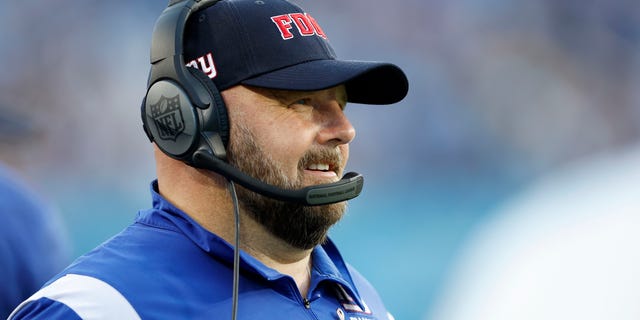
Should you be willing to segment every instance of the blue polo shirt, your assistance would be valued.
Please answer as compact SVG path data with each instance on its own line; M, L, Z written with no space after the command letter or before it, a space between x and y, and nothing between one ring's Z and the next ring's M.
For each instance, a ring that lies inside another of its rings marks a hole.
M139 212L135 222L120 233L89 253L81 257L16 309L11 319L231 319L232 297L233 247L224 240L203 228L183 212L164 199L157 191L157 182L152 183L153 208ZM390 318L380 298L373 287L356 271L344 261L334 244L330 240L312 251L313 264L310 289L306 297L302 297L292 278L266 266L245 252L241 252L238 319L344 319L357 320Z

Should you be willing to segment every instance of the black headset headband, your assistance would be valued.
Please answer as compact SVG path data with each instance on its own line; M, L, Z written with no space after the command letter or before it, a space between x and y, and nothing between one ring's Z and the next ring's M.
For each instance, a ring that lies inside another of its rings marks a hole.
M201 0L172 0L158 19L153 30L150 61L152 66L148 82L148 87L162 78L173 79L177 82L182 84L192 104L202 109L207 108L211 103L207 93L202 90L198 90L201 86L195 83L196 81L190 74L184 63L183 53L184 30L188 19L192 13L215 4L221 0L199 1Z

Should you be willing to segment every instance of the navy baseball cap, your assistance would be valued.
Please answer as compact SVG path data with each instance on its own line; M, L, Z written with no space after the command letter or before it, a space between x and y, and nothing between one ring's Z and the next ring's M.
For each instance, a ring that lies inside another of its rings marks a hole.
M316 20L298 6L285 0L223 0L192 15L187 23L184 35L184 56L186 64L201 70L211 78L220 91L239 84L275 89L310 91L319 90L345 84L349 102L368 104L391 104L402 100L408 92L408 80L403 71L394 64L378 62L338 60L324 32Z

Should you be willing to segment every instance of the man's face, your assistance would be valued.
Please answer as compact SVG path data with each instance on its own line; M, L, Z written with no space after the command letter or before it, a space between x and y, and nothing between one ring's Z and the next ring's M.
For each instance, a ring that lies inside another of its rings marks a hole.
M347 101L344 86L310 92L298 92L252 88L238 86L224 91L231 121L231 136L229 150L229 162L241 170L258 179L285 189L296 189L312 185L334 182L340 179L348 158L348 143L355 137L355 131L342 111ZM239 187L238 192L239 201L249 217L260 223L273 234L296 248L309 249L324 241L329 228L339 220L344 213L346 202L322 206L309 207L275 200Z

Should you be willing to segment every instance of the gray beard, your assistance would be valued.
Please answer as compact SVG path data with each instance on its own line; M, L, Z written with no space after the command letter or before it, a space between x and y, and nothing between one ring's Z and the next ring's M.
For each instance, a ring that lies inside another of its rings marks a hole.
M238 200L248 217L265 227L270 233L296 248L303 249L310 249L325 242L330 227L340 220L346 210L346 202L320 206L305 206L294 203L281 201L260 195L238 185L237 192ZM229 162L240 170L257 179L284 189L297 189L302 188L302 173L307 164L320 162L341 163L341 154L334 149L322 149L308 151L298 163L298 175L294 181L286 176L283 171L255 142L255 137L249 129L241 125L236 127L235 135L231 140L228 151Z

